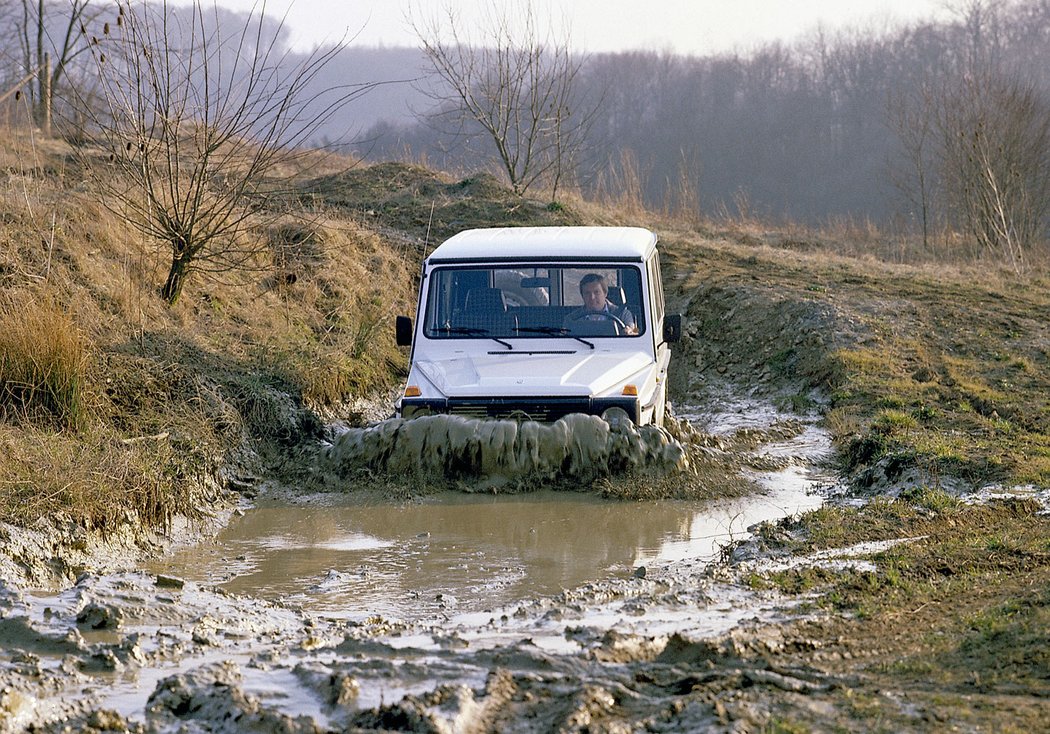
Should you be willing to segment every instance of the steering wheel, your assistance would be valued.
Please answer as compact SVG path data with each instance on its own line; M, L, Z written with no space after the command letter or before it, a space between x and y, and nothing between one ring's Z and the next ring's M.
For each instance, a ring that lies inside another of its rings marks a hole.
M606 311L598 312L584 312L569 318L569 321L573 323L588 320L592 320L593 317L598 316L611 321L616 325L616 334L626 333L630 329L623 320L616 316Z

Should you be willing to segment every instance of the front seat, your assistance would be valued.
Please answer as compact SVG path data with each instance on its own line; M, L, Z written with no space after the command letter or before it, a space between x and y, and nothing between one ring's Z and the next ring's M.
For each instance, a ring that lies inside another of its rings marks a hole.
M498 288L473 288L467 293L464 310L456 325L465 328L480 329L491 335L512 336L516 335L514 329L517 325L517 318L507 313L507 309L502 290Z

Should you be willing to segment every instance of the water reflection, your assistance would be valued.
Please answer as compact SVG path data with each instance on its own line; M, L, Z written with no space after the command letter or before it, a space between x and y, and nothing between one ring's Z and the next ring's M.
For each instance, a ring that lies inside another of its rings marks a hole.
M744 534L747 525L772 512L779 516L817 502L805 495L805 486L793 487L789 483L771 497L758 497L746 502L706 503L678 501L636 502L606 501L587 494L547 492L508 496L440 495L418 503L338 506L289 506L256 508L235 521L212 542L187 549L155 565L153 571L222 586L228 591L296 603L326 614L360 619L374 612L406 619L441 610L462 612L501 606L522 599L551 594L606 576L628 574L638 563L711 554L719 543Z

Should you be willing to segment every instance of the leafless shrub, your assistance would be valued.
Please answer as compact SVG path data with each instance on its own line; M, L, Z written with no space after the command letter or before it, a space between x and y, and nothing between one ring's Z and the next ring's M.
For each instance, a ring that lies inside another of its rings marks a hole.
M281 44L281 23L275 25L260 12L251 12L242 26L227 35L217 21L218 9L210 12L196 0L177 14L167 3L120 2L115 22L107 25L109 34L91 47L106 108L105 114L91 113L91 127L105 150L112 167L88 166L89 171L102 171L95 181L107 206L147 236L166 244L172 258L161 296L174 305L191 271L218 272L246 266L264 245L247 235L254 221L285 185L279 170L331 115L372 86L368 84L310 93L310 83L342 47L334 44L296 61Z
M471 31L448 3L442 16L412 19L413 28L430 63L432 84L425 92L438 111L427 118L433 125L450 127L454 136L470 144L476 136L487 140L512 189L519 195L540 184L549 186L553 201L564 178L571 173L587 143L588 132L599 105L585 103L578 97L577 82L584 61L572 53L568 38L557 38L552 28L541 28L531 4L515 15L493 3L487 18L475 30L481 38L470 38Z
M889 174L891 182L902 194L909 212L917 219L920 226L923 248L929 248L935 215L933 197L938 187L937 166L935 155L937 146L935 117L937 97L931 88L924 85L915 90L903 90L896 93L890 99L888 114L890 124L897 136L900 144L900 155L890 168Z
M964 79L945 94L937 122L943 141L943 164L946 193L963 225L973 235L980 250L993 255L1018 273L1026 271L1028 252L1045 236L1047 218L1050 213L1050 103L1031 85L1016 78L983 75Z

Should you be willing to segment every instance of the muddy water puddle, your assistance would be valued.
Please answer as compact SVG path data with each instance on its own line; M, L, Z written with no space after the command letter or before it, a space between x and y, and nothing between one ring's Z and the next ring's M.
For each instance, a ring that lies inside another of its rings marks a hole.
M411 502L360 502L351 494L322 494L298 499L296 504L258 506L232 522L212 541L186 548L148 567L149 571L215 586L229 592L275 601L329 617L359 620L377 614L407 621L493 609L521 600L551 595L593 581L627 577L642 567L689 559L711 560L721 546L746 536L749 525L816 508L824 500L818 488L831 480L813 465L830 450L825 432L807 424L789 439L760 446L759 453L786 460L785 469L752 475L766 492L748 497L710 501L610 501L584 492L547 491L505 495L442 493ZM727 426L763 429L778 420L776 412L749 404L731 404L714 413L689 415L709 428Z
M712 557L720 545L744 536L749 525L818 506L821 498L807 491L809 482L797 474L764 496L706 503L675 501L625 503L577 493L547 491L514 496L483 496L443 494L412 504L339 505L330 503L302 506L260 507L235 520L211 543L186 549L154 565L149 570L251 596L298 605L314 613L355 619L377 614L408 620L432 613L474 611L559 592L593 580L629 575L640 566L691 557Z
M789 436L748 445L747 452L777 458L778 471L751 472L763 492L733 500L625 502L577 492L539 492L513 495L437 494L412 502L362 502L363 493L325 493L260 504L236 518L211 541L183 548L133 573L85 576L73 587L54 593L0 588L0 635L12 652L0 665L0 712L8 711L3 733L71 715L109 709L152 732L187 731L187 712L205 728L242 717L259 722L259 731L308 731L346 728L371 709L448 685L464 691L482 691L494 666L522 672L524 682L552 665L558 670L536 695L561 697L561 675L574 676L571 689L607 675L590 654L620 638L654 645L674 633L701 639L721 634L749 621L779 619L782 603L770 593L739 587L707 572L721 545L746 537L748 526L820 506L831 478L820 473L817 460L829 450L826 435L805 422ZM780 419L772 410L757 419L749 406L746 427L762 430ZM734 418L729 411L695 418L705 431ZM448 727L474 709L470 693L448 717Z

